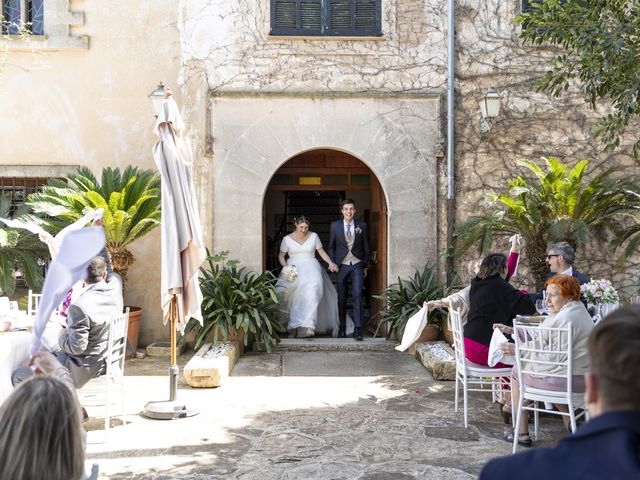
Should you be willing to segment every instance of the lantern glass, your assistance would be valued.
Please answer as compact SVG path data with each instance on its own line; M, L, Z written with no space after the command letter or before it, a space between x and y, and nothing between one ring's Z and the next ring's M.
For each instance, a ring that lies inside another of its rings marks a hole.
M494 89L490 87L485 95L479 103L481 110L482 118L494 118L498 116L501 104L501 97Z
M156 89L148 95L148 96L151 101L154 114L157 118L159 116L162 110L162 106L166 98L166 90L164 85L160 82Z

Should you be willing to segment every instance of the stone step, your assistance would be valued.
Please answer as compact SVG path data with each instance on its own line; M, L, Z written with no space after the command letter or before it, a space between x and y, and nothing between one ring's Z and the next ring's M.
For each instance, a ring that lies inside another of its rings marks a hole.
M365 337L363 341L357 341L351 338L313 337L311 338L290 338L282 339L279 345L275 348L275 352L307 352L328 351L355 352L372 351L389 352L394 350L398 343L394 341L390 341L383 338L377 338Z

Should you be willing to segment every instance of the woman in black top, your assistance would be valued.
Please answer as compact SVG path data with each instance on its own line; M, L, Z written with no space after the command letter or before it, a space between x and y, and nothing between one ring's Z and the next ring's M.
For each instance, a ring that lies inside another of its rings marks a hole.
M500 323L511 326L514 317L518 314L532 314L536 312L535 305L527 294L523 294L508 283L505 279L507 275L507 258L504 254L494 253L485 257L482 262L477 275L471 282L469 297L470 301L468 319L464 327L464 341L466 356L468 360L479 365L488 366L488 353L490 341L493 333L493 324ZM510 366L499 363L493 367L498 368Z

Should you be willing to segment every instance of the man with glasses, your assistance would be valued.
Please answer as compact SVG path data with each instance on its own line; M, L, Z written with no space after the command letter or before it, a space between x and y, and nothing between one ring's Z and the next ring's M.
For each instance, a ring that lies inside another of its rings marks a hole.
M550 272L547 276L547 280L556 274L563 274L570 275L576 278L581 285L589 282L589 279L583 274L574 268L573 265L575 254L573 247L567 242L549 244L547 249L546 262L549 267ZM530 294L533 301L543 298L543 291Z

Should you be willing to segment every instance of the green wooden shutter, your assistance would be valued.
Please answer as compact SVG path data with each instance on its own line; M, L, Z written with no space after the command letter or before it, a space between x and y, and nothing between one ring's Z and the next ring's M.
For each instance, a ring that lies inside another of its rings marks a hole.
M312 35L345 36L381 35L381 0L271 0L271 35Z
M271 35L320 35L322 32L322 17L321 12L322 8L322 0L271 0Z
M381 34L381 0L327 0L329 3L329 22L327 34L332 35L359 36L368 35L375 36Z

